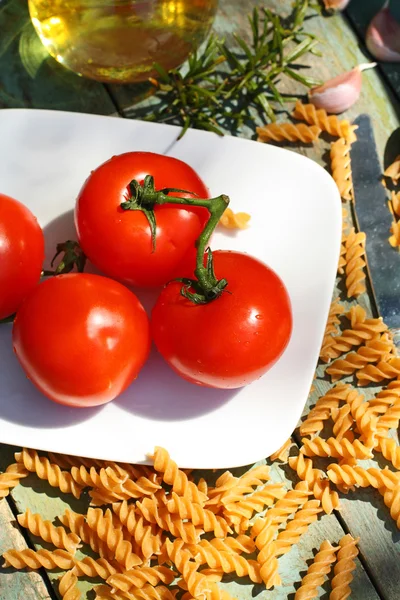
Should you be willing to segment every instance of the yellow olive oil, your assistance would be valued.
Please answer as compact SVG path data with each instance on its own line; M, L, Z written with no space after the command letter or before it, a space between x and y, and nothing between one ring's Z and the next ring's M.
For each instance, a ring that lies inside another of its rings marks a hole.
M203 41L211 26L217 6L217 0L33 0L29 0L29 8L32 21L43 43L51 55L64 66L84 76L101 81L125 83L145 80L156 75L153 66L154 62L160 63L167 70L180 65L195 48Z

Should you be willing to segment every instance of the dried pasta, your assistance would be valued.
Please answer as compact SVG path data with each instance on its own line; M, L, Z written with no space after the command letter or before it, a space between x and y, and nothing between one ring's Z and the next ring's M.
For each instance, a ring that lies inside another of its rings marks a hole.
M330 596L330 600L344 600L350 596L351 592L350 584L353 578L352 573L356 566L354 561L358 554L357 544L359 539L354 539L349 533L340 540L339 545L340 547L337 556L337 562L334 568L334 576L331 583L332 589Z
M371 457L371 450L365 446L357 439L352 443L345 439L339 441L335 438L332 437L326 440L318 436L311 440L307 438L302 438L303 447L301 448L301 452L308 456L330 457L341 458L348 458L365 459Z
M76 574L72 571L67 571L59 580L59 592L61 596L62 600L80 600L81 596L80 592L77 586L78 580Z
M351 413L350 406L349 404L346 404L341 407L332 411L332 419L334 423L333 428L333 434L336 440L339 442L343 440L343 438L347 436L347 440L349 434L353 428L355 421Z
M388 362L382 361L375 365L368 365L356 373L356 376L358 381L358 385L364 386L371 382L380 382L384 380L389 380L400 376L400 357L393 357Z
M74 559L72 555L65 550L58 549L53 551L42 549L36 551L29 549L22 550L9 550L3 553L4 562L3 567L6 568L11 566L17 569L21 569L28 568L34 570L44 567L48 570L57 569L61 569L65 570L73 568L74 564Z
M197 542L203 530L196 528L191 522L183 522L181 518L177 515L169 513L166 507L160 508L157 498L154 496L151 498L145 498L136 505L139 511L146 520L150 523L155 523L162 529L169 532L176 537L182 538L185 543L193 544Z
M17 463L22 463L28 471L36 473L40 479L47 480L52 487L56 487L65 493L72 493L77 498L79 499L82 489L73 479L69 472L62 471L58 465L51 464L49 460L45 457L40 457L36 451L24 448L22 451L15 454L15 459Z
M346 401L346 400L351 391L349 384L339 384L331 389L324 395L318 399L315 405L306 417L305 421L300 424L300 433L302 436L307 435L312 435L319 432L323 429L325 423L331 416L333 409L338 409L340 402Z
M134 506L128 505L127 501L112 504L113 510L135 541L145 560L149 559L153 555L160 554L163 538L162 531L158 530L152 524L146 524L142 516L137 514Z
M107 584L111 586L111 588L125 592L130 592L136 589L140 589L147 584L154 586L161 582L168 585L172 583L176 576L176 573L172 570L164 566L156 566L152 567L142 567L126 571L122 573L111 574L107 579Z
M304 456L301 452L298 456L289 458L289 464L292 469L295 470L300 479L307 482L315 498L321 501L321 506L325 513L329 514L334 510L339 508L340 502L338 494L335 490L331 490L329 479L324 479L325 476L322 470L313 468L313 464L311 459Z
M6 472L0 474L0 499L5 497L9 495L10 491L14 488L19 484L21 479L26 477L29 473L28 469L22 464L17 462L8 466L5 471Z
M131 543L124 539L122 531L114 527L112 520L104 515L101 509L89 508L86 517L86 521L90 528L97 533L98 537L103 541L114 555L116 561L126 569L130 569L134 566L141 564L142 560L133 551Z
M105 580L109 577L119 572L121 568L119 564L115 562L113 563L103 558L100 558L96 560L90 557L86 557L81 560L76 561L73 571L78 577L95 578L99 577Z
M266 552L261 563L260 574L268 590L272 587L281 583L278 571L278 564L277 557L287 553L294 544L298 543L301 537L308 529L309 525L315 521L319 512L321 512L320 501L314 499L306 502L301 510L295 513L294 518L289 522L284 530L279 533L275 541L273 541L265 548ZM259 562L260 553L257 558Z
M220 225L228 229L247 229L251 216L244 212L239 212L235 213L233 210L228 207L224 212L220 219L219 224Z
M153 458L154 462L154 469L162 474L163 480L165 483L172 486L173 491L179 495L184 496L196 503L203 505L206 499L205 495L201 493L193 482L188 481L187 475L182 470L178 469L177 465L170 457L168 453L165 449L156 446Z
M398 529L400 529L400 487L389 489L383 486L378 489L379 493L383 496L384 502L386 506L390 509L390 514L392 518L396 523Z
M258 128L257 126L256 131L258 135L257 141L264 142L274 141L279 142L284 141L310 143L316 141L322 131L320 127L314 125L310 126L302 123L298 124L286 123L271 123Z
M224 573L230 573L234 572L240 577L248 576L254 583L261 583L260 570L259 564L253 560L248 560L241 555L231 551L220 550L206 540L202 540L198 545L189 548L192 556L198 564L206 564L212 569L220 569Z
M341 136L336 142L332 143L330 152L332 175L341 196L345 200L353 200L353 190L351 166L350 151L351 147L351 143Z
M400 155L398 155L395 159L393 163L387 167L388 168L384 171L384 175L392 180L396 186L400 178Z
M376 448L383 456L387 460L391 462L395 469L400 470L400 447L394 439L384 436L378 436L377 439Z
M340 323L338 316L343 314L345 311L344 307L341 305L338 298L332 301L329 312L327 323L325 330L324 336L321 347L320 354L320 358L323 360L329 360L329 356L327 359L327 352L333 342L333 334L337 334L337 327Z
M342 377L351 375L356 371L364 368L369 364L381 361L387 361L393 354L395 348L392 340L386 332L378 338L369 340L355 352L351 352L344 358L337 358L331 365L327 367L326 372L330 375L333 383Z
M392 191L391 193L391 197L389 201L389 208L392 214L397 216L398 218L400 215L400 192L395 193L397 192Z
M286 463L288 460L290 449L294 444L294 443L291 438L288 438L284 444L275 452L269 456L271 461L277 461L281 462Z
M216 515L211 511L203 508L202 506L191 501L186 497L181 497L173 491L171 494L171 499L166 503L167 509L170 512L178 515L182 520L187 519L192 522L195 527L200 525L205 532L209 532L213 531L216 537L225 537L231 530L225 519L222 516Z
M90 546L93 551L99 554L101 558L112 559L113 555L106 543L101 540L95 531L92 530L86 522L85 515L73 512L69 509L66 509L65 513L58 517L59 521L72 532L79 536L82 541Z
M400 246L400 221L393 220L391 225L390 230L391 235L389 236L388 240L391 246L395 248Z
M311 600L318 596L318 589L323 583L326 576L330 573L332 566L336 560L336 556L337 548L333 547L329 541L325 540L321 545L318 553L316 554L312 563L309 567L306 574L303 578L300 586L296 592L294 600Z
M333 136L344 138L351 143L357 139L354 133L358 126L351 125L348 120L341 120L335 115L328 115L324 109L318 109L312 104L304 104L298 99L293 112L293 117L306 122L310 125L315 125Z
M73 533L67 534L66 530L62 527L55 527L49 520L43 520L39 514L33 514L28 508L25 513L17 516L18 523L23 527L28 529L32 534L42 538L46 542L52 543L55 547L64 549L73 554L75 553L80 544L80 537Z
M346 246L345 244L347 236L345 233L342 233L342 236L340 249L338 265L337 271L338 275L343 275L345 271L345 267L347 263L346 258Z
M366 264L362 257L365 255L365 244L366 238L365 233L361 232L355 233L354 228L353 227L348 235L346 241L346 278L345 280L348 298L357 297L365 291L365 285L364 281L366 277L365 273L363 270Z
M386 487L391 490L398 487L400 483L400 475L385 468L381 470L374 468L363 469L362 467L357 466L332 464L328 466L327 474L330 480L336 484L343 484L349 486L356 485L362 487L366 487L371 486L375 488Z

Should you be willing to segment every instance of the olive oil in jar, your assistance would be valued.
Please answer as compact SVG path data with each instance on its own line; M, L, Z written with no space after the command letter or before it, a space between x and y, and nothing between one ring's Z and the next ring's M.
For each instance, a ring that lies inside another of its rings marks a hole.
M153 67L154 62L160 63L167 70L180 65L187 57L205 38L211 26L217 6L217 0L33 0L29 0L29 8L32 21L43 43L54 58L66 67L84 76L101 81L125 83L144 80L156 74Z

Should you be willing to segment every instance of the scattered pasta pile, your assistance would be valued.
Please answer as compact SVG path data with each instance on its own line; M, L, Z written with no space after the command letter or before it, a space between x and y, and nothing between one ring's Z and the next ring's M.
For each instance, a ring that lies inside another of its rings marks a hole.
M261 464L237 478L227 471L218 478L214 487L208 487L204 479L196 480L191 472L180 470L164 449L156 448L153 456L154 468L84 459L63 455L40 456L36 451L25 449L15 455L15 461L0 478L0 490L3 497L31 472L48 481L50 485L79 498L84 488L90 488L91 505L83 515L69 510L59 516L60 525L55 525L29 510L18 516L18 523L32 534L53 545L55 550L8 550L3 555L4 567L57 570L65 571L59 581L59 593L66 600L77 600L82 597L77 586L79 577L105 579L104 584L94 586L97 600L172 600L178 596L185 600L229 600L229 593L217 585L226 574L234 573L239 578L246 577L255 583L263 583L267 589L281 584L278 558L288 552L299 541L327 504L326 494L318 492L317 477L305 476L298 458L296 467L302 480L292 489L285 489L284 484L270 482L270 467ZM357 552L357 540L346 534L335 548L325 539L295 594L296 600L316 597L318 588L333 569L331 598L348 598ZM99 558L85 557L76 558L75 552L86 544ZM289 440L273 458L286 461L291 444Z

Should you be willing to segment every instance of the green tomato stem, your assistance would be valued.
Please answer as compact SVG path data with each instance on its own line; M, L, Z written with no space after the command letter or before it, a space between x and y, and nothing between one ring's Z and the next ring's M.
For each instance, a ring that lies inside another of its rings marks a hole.
M148 174L144 179L144 184L140 185L135 179L128 185L132 195L129 200L121 204L122 210L140 210L145 214L149 222L152 234L153 252L155 247L156 224L154 214L154 206L169 204L174 205L204 207L208 209L210 216L202 232L196 241L197 254L196 259L195 279L179 279L184 285L181 290L181 294L198 304L203 304L211 301L219 297L227 285L226 279L217 280L214 272L212 252L208 245L210 239L222 215L229 204L229 196L223 195L210 199L194 198L183 198L169 195L169 192L177 192L192 193L173 188L156 191L154 185L154 178ZM204 257L207 251L206 267L204 263ZM194 289L192 293L189 288Z

